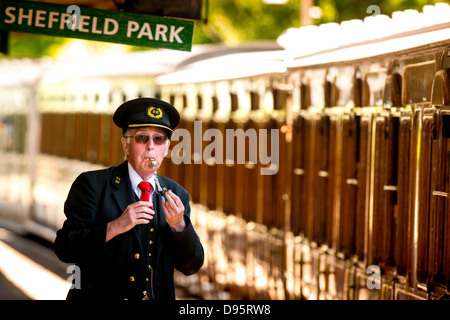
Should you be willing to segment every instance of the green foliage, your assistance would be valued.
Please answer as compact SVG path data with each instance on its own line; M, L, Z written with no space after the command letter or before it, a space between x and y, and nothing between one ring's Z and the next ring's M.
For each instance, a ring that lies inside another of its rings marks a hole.
M275 39L286 29L293 26L298 26L299 22L299 1L289 1L284 5L270 5L263 2L263 0L211 0L209 10L207 23L197 23L196 34L195 32L194 43L215 42L221 42L229 44L236 44L245 41Z
M26 34L18 33L10 33L9 37L8 50L8 55L12 57L22 57L37 58L45 56L54 56L60 47L69 41L70 39L66 38L45 36L45 35Z

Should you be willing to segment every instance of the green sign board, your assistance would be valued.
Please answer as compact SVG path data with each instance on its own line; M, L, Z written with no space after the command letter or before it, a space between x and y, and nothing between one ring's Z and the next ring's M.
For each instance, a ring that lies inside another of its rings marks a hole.
M69 6L29 1L19 1L1 0L0 5L0 30L6 30L49 35L117 43L130 45L171 49L185 51L191 51L193 37L194 21L149 15L96 9L74 6Z

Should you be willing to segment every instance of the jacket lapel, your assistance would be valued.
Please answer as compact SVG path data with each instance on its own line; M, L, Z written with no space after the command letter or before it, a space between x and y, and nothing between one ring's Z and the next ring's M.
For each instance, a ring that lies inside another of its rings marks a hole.
M119 165L116 169L113 176L112 183L115 189L112 194L115 200L116 204L120 210L120 214L124 212L127 206L135 202L136 202L136 196L132 188L131 183L129 178L128 167L128 162L126 161ZM141 238L139 229L135 226L132 231L140 247L142 248Z
M155 192L154 195L154 202L155 212L158 216L159 226L158 240L157 255L157 259L158 259L162 251L164 243L166 242L164 238L165 235L167 235L167 232L170 232L170 227L167 223L164 212L162 208L162 195ZM162 179L158 179L159 182L161 187L164 191L168 190Z

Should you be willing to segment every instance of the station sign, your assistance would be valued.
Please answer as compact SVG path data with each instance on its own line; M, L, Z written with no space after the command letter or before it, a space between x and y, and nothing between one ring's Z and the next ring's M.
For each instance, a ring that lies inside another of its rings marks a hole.
M185 51L191 51L195 21L143 14L104 10L82 7L71 5L71 6L30 1L13 0L1 0L0 5L0 30L4 30L83 39L139 46L171 49Z

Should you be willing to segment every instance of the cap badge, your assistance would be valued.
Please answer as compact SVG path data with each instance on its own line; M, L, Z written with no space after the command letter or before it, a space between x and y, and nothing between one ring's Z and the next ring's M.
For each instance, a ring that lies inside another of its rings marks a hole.
M152 106L148 108L148 116L158 119L162 118L163 114L161 108L156 107Z

